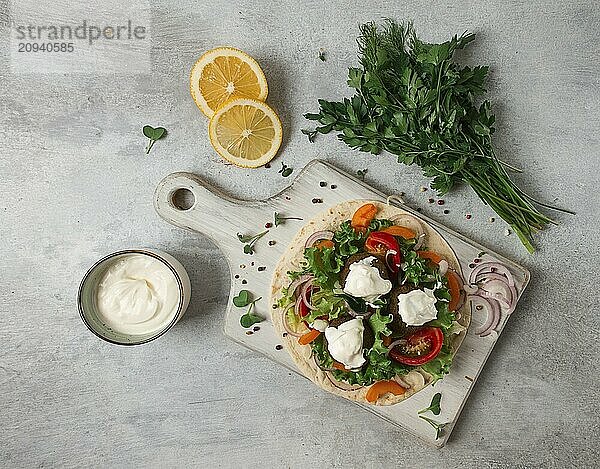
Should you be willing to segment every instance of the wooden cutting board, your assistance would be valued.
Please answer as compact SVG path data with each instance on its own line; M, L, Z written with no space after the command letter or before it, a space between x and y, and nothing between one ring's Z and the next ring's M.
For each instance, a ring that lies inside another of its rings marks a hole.
M191 173L173 173L162 180L156 189L154 203L156 210L161 217L174 225L204 234L216 243L227 260L231 271L231 288L224 319L224 332L231 339L266 356L289 369L299 373L286 350L279 350L280 340L270 321L269 290L274 269L289 243L304 224L304 221L288 220L280 226L270 228L268 233L256 243L254 255L245 254L236 233L256 234L265 230L265 224L273 221L274 212L309 220L322 211L343 201L361 199L386 201L386 195L329 164L318 160L312 160L298 175L290 186L267 200L255 201L240 200L229 197ZM468 397L509 316L503 315L495 333L483 338L472 332L483 324L485 314L473 309L472 321L464 341L456 355L450 373L434 386L429 386L403 402L392 406L378 406L356 404L433 445L441 448L449 437ZM472 269L468 267L481 251L486 251L484 261L497 261L507 266L513 274L520 298L530 278L528 270L401 204L394 204L436 227L454 250L461 264L465 278ZM261 330L248 336L238 321L246 309L235 308L231 300L242 288L251 291L255 297L262 297L254 311L267 319L259 325ZM442 395L442 411L439 416L427 415L437 421L447 423L440 438L436 439L435 430L426 422L418 417L418 410L428 407L433 395L439 391Z

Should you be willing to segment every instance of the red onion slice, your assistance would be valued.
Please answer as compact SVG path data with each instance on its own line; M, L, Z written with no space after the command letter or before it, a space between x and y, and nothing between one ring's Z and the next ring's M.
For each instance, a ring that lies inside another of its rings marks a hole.
M317 357L314 354L313 356L314 362L317 367L323 371L328 372L334 371L336 369L332 367L330 368L329 368L322 366L318 361Z
M301 294L297 296L296 299L294 307L295 314L300 318L302 317L300 313L300 306L303 301L302 295Z
M444 276L448 271L448 262L444 259L442 259L439 264L439 272L441 276Z
M495 298L501 297L504 301L510 305L515 301L512 291L509 285L504 281L497 279L491 280L484 280L481 285L480 289L491 294Z
M365 386L359 385L353 385L340 381L336 380L334 376L330 373L332 372L327 372L326 374L333 386L344 391L355 391L363 388Z
M334 236L334 232L327 230L321 230L323 231L318 231L312 234L312 235L308 237L305 243L305 248L309 248L313 246L315 242L326 239L327 240L332 240Z
M405 381L404 380L400 375L396 375L393 379L395 381L401 386L406 389L410 389L411 387L411 385Z
M309 299L309 293L312 294L312 289L317 287L313 287L313 281L312 279L308 281L302 286L302 287L300 295L303 301L307 308L311 310L315 309L310 300Z
M477 293L478 296L493 299L498 301L501 307L501 309L508 309L510 306L510 304L501 294L497 293L492 293L485 290L484 290L479 289Z
M300 285L313 278L311 274L304 274L306 275L302 275L293 281L292 281L288 287L287 292L288 296L296 295L296 291Z
M464 292L465 292L468 294L475 294L479 289L480 288L476 285L474 285L464 284L463 287Z
M495 299L472 295L471 294L468 298L473 306L477 309L477 306L482 306L482 308L486 310L487 318L483 325L474 332L482 337L489 335L498 325L500 320L500 305Z
M423 232L423 234L418 235L417 242L414 247L413 250L418 251L423 245L425 241L426 236Z
M514 286L514 278L512 274L509 269L505 266L497 262L488 262L479 265L472 270L469 277L469 283L471 284L478 283L484 275L495 273L500 274L506 277L506 280L509 286Z
M394 341L386 348L388 348L388 352L392 350L395 347L399 345L403 345L407 343L407 340L405 339L398 339Z

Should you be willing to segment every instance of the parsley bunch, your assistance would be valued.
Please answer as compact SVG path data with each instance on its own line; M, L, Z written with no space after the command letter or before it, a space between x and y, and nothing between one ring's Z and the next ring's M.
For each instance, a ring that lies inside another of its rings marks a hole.
M485 92L484 83L488 70L486 66L462 67L452 61L453 54L474 40L474 34L465 34L440 44L429 44L417 39L412 23L399 23L389 20L380 29L372 22L361 26L358 40L360 68L349 68L348 86L355 89L354 97L337 102L319 100L320 113L309 113L304 116L321 124L315 129L322 134L337 130L339 139L352 148L375 154L386 151L396 155L400 163L419 165L426 176L433 178L431 187L437 190L440 196L446 194L456 183L467 182L480 198L510 225L528 250L533 253L532 235L553 221L538 210L534 204L554 208L533 200L513 183L505 168L516 170L497 158L492 145L495 118L487 100L477 107L474 100Z

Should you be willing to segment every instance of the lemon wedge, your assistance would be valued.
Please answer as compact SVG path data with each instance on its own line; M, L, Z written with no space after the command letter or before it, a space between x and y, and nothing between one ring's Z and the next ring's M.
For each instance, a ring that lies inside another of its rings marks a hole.
M263 102L253 99L240 98L229 101L219 108L212 117L209 124L209 136L212 145L219 155L236 165L251 168L262 166L271 160L276 154L282 142L282 128L280 120L275 111Z
M202 112L209 118L213 116L216 110L229 100L237 98L248 98L262 101L266 99L268 92L267 82L264 74L257 61L246 53L235 48L221 47L209 51L201 56L192 68L190 76L190 92L195 102Z

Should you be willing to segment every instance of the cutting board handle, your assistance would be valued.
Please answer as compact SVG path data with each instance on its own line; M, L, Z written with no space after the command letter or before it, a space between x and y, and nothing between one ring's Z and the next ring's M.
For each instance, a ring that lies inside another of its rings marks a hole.
M158 214L166 221L180 227L200 232L204 234L220 245L232 237L232 233L243 232L256 228L257 218L264 216L263 207L269 203L265 201L246 201L232 198L224 194L197 176L187 172L177 172L166 176L157 186L154 199L154 206ZM239 248L239 242L233 237L234 244ZM234 212L235 217L229 217Z

